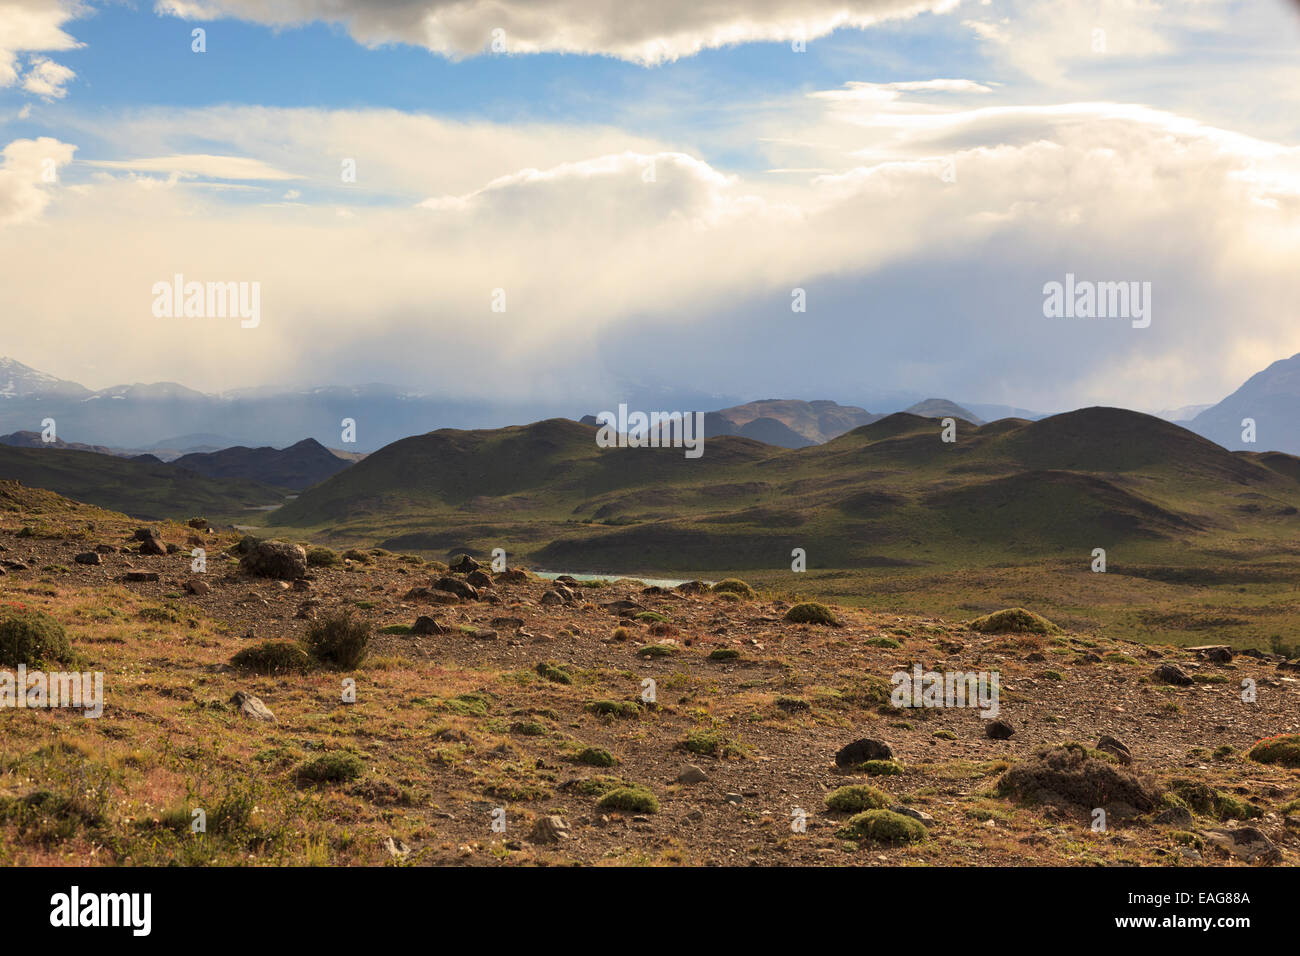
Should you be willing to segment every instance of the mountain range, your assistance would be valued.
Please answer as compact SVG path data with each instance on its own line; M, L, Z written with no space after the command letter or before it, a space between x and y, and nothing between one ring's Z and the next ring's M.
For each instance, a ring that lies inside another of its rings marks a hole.
M1234 540L1268 541L1300 530L1300 458L1230 452L1175 424L1123 409L1089 408L1033 422L1011 418L984 425L960 422L955 443L944 443L934 420L898 412L818 445L783 450L732 434L709 439L702 459L688 459L675 449L599 449L591 426L561 419L490 431L441 430L396 442L307 491L267 517L268 524L327 539L437 554L459 549L485 553L498 546L542 565L571 569L727 570L778 566L795 547L815 548L809 563L838 568L961 562L966 565L1089 553L1094 547L1115 548L1132 561L1137 554L1185 557L1199 548L1227 548Z

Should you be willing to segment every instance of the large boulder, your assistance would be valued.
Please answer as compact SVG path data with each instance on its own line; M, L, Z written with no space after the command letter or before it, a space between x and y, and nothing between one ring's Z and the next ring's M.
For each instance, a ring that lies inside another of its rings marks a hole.
M444 576L435 581L432 586L436 590L451 593L463 599L470 600L477 598L479 593L477 589L462 579L449 576Z
M275 541L262 541L254 544L241 560L241 565L249 574L281 580L293 580L305 576L307 572L307 561L305 549L298 545Z

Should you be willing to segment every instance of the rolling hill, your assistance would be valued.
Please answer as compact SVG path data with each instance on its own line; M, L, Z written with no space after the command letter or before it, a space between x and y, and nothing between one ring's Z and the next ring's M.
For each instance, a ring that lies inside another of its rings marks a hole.
M279 504L284 498L283 492L248 480L210 478L164 463L130 459L70 449L0 446L0 480L18 481L25 486L52 491L72 499L147 520L184 519L200 514L211 519L247 519L250 510Z
M238 446L211 452L186 454L170 464L210 478L244 479L266 485L297 491L313 486L347 468L352 462L337 455L310 437L282 450L270 447L250 448Z
M689 460L677 449L599 449L591 427L561 419L494 431L440 431L399 441L300 496L267 518L277 526L310 529L329 538L437 553L460 547L486 551L498 546L544 564L567 569L672 570L743 569L781 566L795 546L807 548L818 566L840 568L982 563L1089 554L1093 548L1124 546L1130 555L1176 555L1241 539L1280 541L1300 530L1300 461L1232 453L1170 422L1120 409L1090 408L1033 422L1013 419L959 427L957 443L943 443L935 420L898 412L820 445L782 450L733 435L708 439L702 459Z

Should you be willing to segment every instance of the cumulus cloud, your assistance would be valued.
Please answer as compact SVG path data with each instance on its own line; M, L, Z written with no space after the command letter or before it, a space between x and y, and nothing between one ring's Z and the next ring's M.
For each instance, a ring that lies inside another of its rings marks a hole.
M42 56L30 57L25 73L18 56L28 52L76 49L81 44L63 29L65 24L87 12L87 6L77 0L0 0L0 87L15 85L21 78L25 88L34 93L51 98L63 97L65 84L75 76L73 71Z
M9 143L0 154L0 228L35 219L48 205L60 169L71 161L75 147L51 138L43 137L35 140L16 140Z
M866 384L946 394L959 382L966 398L1050 409L1088 401L1164 407L1219 397L1268 359L1300 350L1285 303L1300 295L1293 264L1300 250L1296 148L1207 125L1172 112L1110 102L988 107L935 102L948 95L989 96L967 85L917 83L887 111L855 110L851 97L811 97L821 111L804 132L818 142L840 137L817 159L834 172L775 185L761 175L729 171L667 144L629 145L630 135L578 127L445 123L420 116L369 145L361 176L394 171L396 201L372 203L337 186L337 155L363 131L385 125L365 113L225 108L135 117L118 125L125 141L167 147L151 165L160 172L179 167L172 144L218 122L243 130L239 151L269 169L286 170L311 201L265 206L230 201L181 179L138 180L140 161L100 167L98 176L45 211L38 228L58 257L32 246L33 223L0 231L0 255L26 281L0 286L0 313L44 317L11 330L11 350L33 356L57 352L71 368L112 353L121 379L150 380L184 353L189 383L214 389L278 381L392 381L469 397L523 398L559 388L582 408L627 375L732 394L766 392L852 400ZM1094 279L1152 281L1155 311L1150 329L1044 319L1041 289L1067 272ZM198 280L261 281L264 320L255 331L208 320L157 321L149 314L151 284L179 272ZM32 145L10 145L6 167L31 166ZM809 312L791 314L790 293L804 288ZM490 309L497 289L507 296L506 314Z
M704 50L755 41L811 41L844 27L868 27L887 20L909 18L926 11L943 12L957 6L956 0L749 0L744 4L726 0L656 0L652 3L633 4L616 0L500 0L494 3L467 3L460 0L157 0L157 10L193 20L229 16L274 25L298 24L316 20L343 24L357 41L370 46L393 42L422 46L439 54L457 58L486 52L533 53L549 52L605 55L649 66L696 54Z

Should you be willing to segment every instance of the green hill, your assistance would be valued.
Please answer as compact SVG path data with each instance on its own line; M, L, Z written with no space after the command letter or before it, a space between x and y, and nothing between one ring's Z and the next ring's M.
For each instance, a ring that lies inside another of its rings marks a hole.
M214 520L248 520L252 509L280 504L284 499L283 492L246 480L207 478L173 465L72 450L0 446L0 479L17 481L26 486L50 490L66 497L148 520L183 519L200 514Z
M454 549L504 547L518 557L570 570L730 570L787 566L792 547L815 550L817 566L845 568L970 564L1082 554L1122 545L1150 559L1238 541L1272 541L1300 530L1300 471L1289 461L1232 453L1169 422L1123 409L1091 408L1032 422L1011 418L981 426L959 423L956 443L941 442L939 421L899 412L821 445L784 450L733 435L708 439L702 459L686 459L680 449L598 448L593 427L562 419L491 431L439 431L398 441L312 489L267 518L275 525L309 531L323 538L438 554Z

